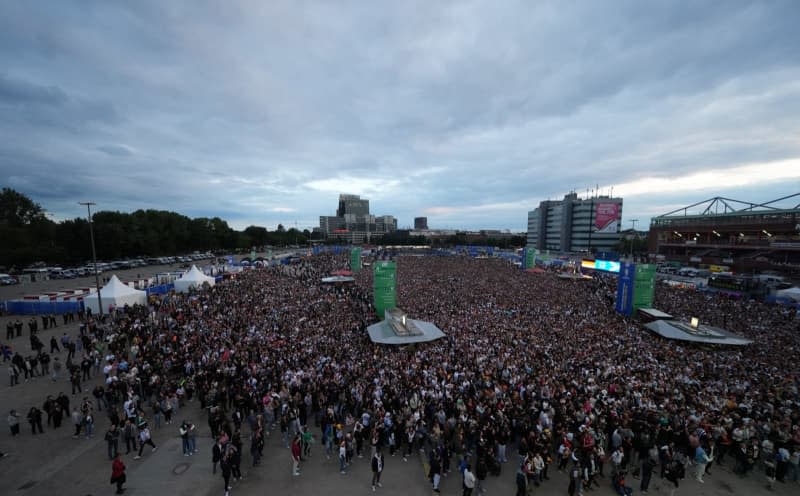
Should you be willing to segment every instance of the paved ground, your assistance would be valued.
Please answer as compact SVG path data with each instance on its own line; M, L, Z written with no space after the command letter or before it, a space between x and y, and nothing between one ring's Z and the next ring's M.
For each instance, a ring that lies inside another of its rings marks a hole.
M47 394L70 393L70 387L64 376L58 383L40 377L9 388L7 369L4 364L0 386L0 450L11 455L0 460L0 495L46 495L73 496L112 494L114 488L109 484L110 467L103 438L108 422L104 415L98 413L95 438L72 440L71 422L68 418L59 430L45 428L44 435L32 436L24 418L31 405L41 406ZM153 453L147 448L142 460L133 460L133 454L124 458L128 471L127 495L223 495L222 476L211 474L210 452L211 442L206 421L195 402L190 404L175 415L179 421L152 433L159 450ZM231 495L291 494L296 495L371 495L369 458L356 459L346 475L339 475L337 459L326 460L320 446L316 446L300 477L292 477L289 451L280 445L279 432L268 437L264 461L259 467L251 468L249 454L244 455L242 465L244 480L235 484ZM703 485L687 478L675 494L717 496L774 494L790 496L800 494L800 486L776 483L774 491L768 491L760 471L744 480L734 476L729 469L716 467ZM401 457L387 457L383 485L376 494L390 496L431 494L420 458L416 455L404 463ZM177 425L183 417L193 419L200 429L199 453L192 457L182 457ZM499 478L491 477L486 481L487 494L515 495L514 468L507 464ZM553 473L549 482L532 493L543 495L565 495L568 482L563 474ZM18 410L23 419L20 437L11 438L5 419L11 408ZM452 474L441 482L442 494L461 494L460 477ZM47 344L51 335L60 336L62 331L77 336L77 323L66 327L59 323L58 328L40 332L42 341ZM36 292L81 284L80 280L37 282ZM24 354L30 351L26 325L22 337L10 343ZM651 485L650 494L670 494L671 488L656 478ZM593 492L601 496L614 494L606 480L602 488ZM10 317L1 317L0 322L0 339L5 337L5 324ZM87 395L98 380L83 385ZM148 272L163 271L165 267L148 267ZM73 402L81 399L80 395L70 396ZM5 287L0 299L8 298ZM137 273L145 270L135 269L128 272ZM637 489L639 480L631 480ZM32 292L29 285L23 293Z
M69 290L81 287L95 286L95 279L92 275L73 279L54 279L50 280L24 283L8 286L0 286L0 301L22 298L22 296L62 290ZM102 278L116 274L121 280L133 280L137 275L153 277L156 273L167 272L174 272L184 270L180 267L183 263L168 265L154 265L118 271L105 272L99 275L103 286ZM203 260L194 262L199 267L207 264L211 260Z

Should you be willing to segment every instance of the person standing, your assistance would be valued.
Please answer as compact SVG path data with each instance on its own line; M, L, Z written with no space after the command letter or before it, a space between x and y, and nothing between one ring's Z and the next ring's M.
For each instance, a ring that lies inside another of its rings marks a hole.
M126 454L130 453L130 451L136 449L136 439L137 435L135 426L131 420L127 419L124 426L123 431L123 437L125 441L126 447Z
M217 464L221 462L223 453L223 446L219 437L212 448L212 474L216 474Z
M694 459L696 472L695 473L695 477L698 482L704 483L703 478L705 471L707 465L711 460L702 446L698 445L695 451L695 455Z
M229 496L230 486L230 479L232 471L231 460L230 453L226 452L220 461L220 467L224 481L225 492L225 496Z
M117 452L112 463L112 468L111 483L117 486L116 494L122 494L124 491L123 484L126 482L125 465L122 461L120 452Z
M192 450L190 449L189 432L189 427L187 421L184 420L179 428L179 432L181 436L182 444L182 448L184 456L189 456L192 454Z
M656 465L655 460L649 455L647 455L642 462L641 471L641 478L640 489L643 494L647 494L649 486L653 471Z
M119 451L119 443L120 433L118 429L116 424L112 423L110 427L106 433L104 438L107 443L108 453L109 459L113 460L116 456Z
M378 487L382 487L380 480L381 476L384 466L384 457L380 448L377 448L373 454L371 463L373 476L372 477L372 488L373 492L376 491L376 484Z
M429 480L431 481L433 490L434 492L439 493L440 491L439 486L441 479L442 466L438 454L434 452L430 463L429 476Z
M339 450L338 455L339 453L340 469L340 474L344 475L346 473L345 469L347 465L346 460L346 444L344 440L342 440L339 445Z
M31 426L32 434L35 435L38 428L39 434L43 434L42 423L42 412L38 408L34 406L29 411L27 418Z
M293 463L293 476L299 476L300 474L301 448L300 434L299 433L294 436L291 446L291 452Z
M152 452L156 452L157 448L151 438L151 434L146 424L145 423L139 431L140 448L139 449L138 455L133 458L136 459L140 459L145 445L149 444L152 448Z
M15 410L11 410L7 419L10 430L12 436L18 435L20 431L19 424L19 416Z
M470 464L467 464L464 471L463 476L463 496L471 496L474 488L476 479L474 474L471 472L471 468Z

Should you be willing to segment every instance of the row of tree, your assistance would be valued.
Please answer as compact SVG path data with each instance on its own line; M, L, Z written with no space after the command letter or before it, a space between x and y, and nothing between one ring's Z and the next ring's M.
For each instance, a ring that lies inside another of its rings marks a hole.
M286 229L280 224L274 232L260 226L250 226L241 231L235 230L219 217L207 218L191 218L174 212L159 210L138 210L131 213L100 211L93 214L93 226L98 259L107 261L138 257L171 256L200 251L248 252L253 248L269 246L306 245L311 237L309 230ZM0 266L6 271L23 268L40 261L50 265L72 266L84 264L91 260L91 248L88 219L78 218L57 222L48 219L43 208L27 196L9 188L4 188L0 194ZM409 236L408 231L386 234L380 242L391 245L421 245L430 244L441 247L467 244L496 246L503 249L525 246L524 236L496 239L489 237L468 237L464 232L445 238L429 239L423 236Z
M268 245L279 246L307 243L310 234L307 230L302 232L293 228L288 230L279 225L277 231L268 231L265 227L251 226L241 231L234 230L221 218L192 218L173 212L157 210L138 210L131 213L100 211L93 214L93 224L98 260L114 260L127 258L186 254L195 251L248 251L252 248ZM88 219L78 218L57 222L48 219L43 208L28 197L12 189L4 188L0 194L0 243L0 265L6 269L25 267L37 261L43 261L50 265L72 266L85 263L92 259Z

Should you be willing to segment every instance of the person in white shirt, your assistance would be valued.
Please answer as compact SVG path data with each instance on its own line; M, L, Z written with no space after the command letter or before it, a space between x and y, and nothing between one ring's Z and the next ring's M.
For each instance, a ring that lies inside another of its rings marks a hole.
M471 467L468 463L463 473L463 496L471 496L473 490L475 486L476 479L475 476L471 471Z
M615 476L619 471L621 465L624 458L624 454L622 446L621 446L611 454L612 470L612 476Z

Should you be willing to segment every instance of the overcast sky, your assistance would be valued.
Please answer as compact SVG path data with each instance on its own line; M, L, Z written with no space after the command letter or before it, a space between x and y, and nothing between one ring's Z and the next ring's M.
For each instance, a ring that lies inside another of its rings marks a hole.
M104 210L169 209L190 216L221 216L237 229L249 225L314 227L320 215L333 215L339 193L357 193L370 199L372 213L396 215L400 226L412 225L413 217L427 215L430 227L526 229L527 213L542 200L594 188L624 196L623 227L636 217L641 228L649 217L715 195L762 202L800 190L800 2L558 1L417 2L140 1L1 2L0 16L0 181L40 202L58 220L85 214L75 202L93 200Z

